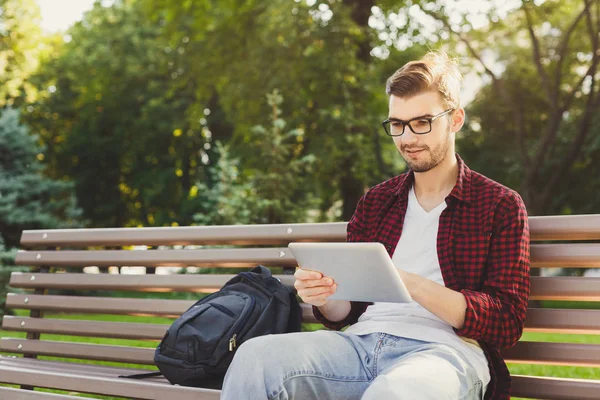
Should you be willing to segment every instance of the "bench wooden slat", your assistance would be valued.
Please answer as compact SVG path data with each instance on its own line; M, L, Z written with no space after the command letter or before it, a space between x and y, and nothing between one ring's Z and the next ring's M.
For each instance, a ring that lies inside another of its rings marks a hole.
M169 325L167 324L133 323L81 320L71 320L48 318L32 318L26 317L4 316L2 323L2 329L9 331L19 331L52 334L58 334L76 336L84 336L129 339L144 339L161 340Z
M16 288L30 289L41 288L54 289L109 290L138 291L153 291L162 292L166 291L191 292L215 291L236 275L230 274L190 274L156 275L101 274L66 273L57 274L51 273L25 273L15 272L11 274L10 286ZM273 275L288 287L293 287L294 279L293 275Z
M195 302L187 300L133 299L73 296L35 295L19 294L8 294L7 299L7 307L14 309L37 309L47 311L93 313L144 315L158 315L179 316ZM529 309L525 326L527 330L545 332L580 333L597 333L600 329L600 310L540 309ZM304 322L315 322L310 306L302 303Z
M6 302L7 307L13 309L36 309L44 311L98 313L132 315L158 315L179 316L192 305L195 301L182 300L142 299L71 296L39 295L17 294L9 293Z
M69 335L78 336L87 336L130 339L147 339L158 340L162 338L168 326L167 324L148 324L98 321L53 319L47 318L42 319L25 317L5 316L3 322L2 328L6 330ZM535 332L573 334L600 334L600 311L596 310L529 309L524 331ZM310 306L302 305L305 322L315 322Z
M501 351L506 362L526 364L538 364L568 366L600 367L600 345L594 344L559 343L539 342L519 341L515 346L509 349L505 349Z
M27 230L22 233L21 245L25 247L78 246L168 245L186 245L197 244L201 245L226 244L244 245L261 244L286 244L293 241L345 241L347 222L338 223L254 225L167 227L140 228L57 229L53 230ZM600 240L600 214L586 215L556 216L535 216L529 217L531 240Z
M168 325L164 324L132 323L80 320L66 320L60 319L5 316L2 327L4 330L68 335L131 339L145 339L160 340L164 334ZM600 334L600 312L596 310L584 310L530 309L525 324L525 332L533 332L575 334ZM303 312L305 316L305 321L315 322L310 307L303 305Z
M144 400L165 399L173 398L180 400L218 400L220 391L208 389L191 388L151 382L119 378L111 378L87 375L74 372L68 373L56 371L46 371L29 368L19 368L12 365L4 366L0 361L0 375L3 382L11 384L24 385L54 389L121 397Z
M520 397L536 399L559 400L596 400L599 398L598 393L600 393L600 380L571 379L567 378L541 377L514 375L512 377L512 388L511 397Z
M45 246L73 246L77 247L102 246L147 245L151 246L164 245L208 245L221 244L244 245L271 244L286 244L295 241L345 241L347 223L343 222L330 223L271 224L253 225L199 226L175 227L117 228L67 229L45 230L27 230L23 231L20 242L23 247Z
M600 278L588 277L531 277L531 287L530 300L553 300L576 301L600 301Z
M133 315L156 315L179 316L195 302L187 300L132 299L75 296L33 295L21 294L8 294L7 299L7 307L13 309L36 309L45 311L118 314ZM529 309L525 325L527 330L543 332L579 333L597 333L600 329L600 310L540 309ZM305 304L301 304L304 322L315 322L311 307Z
M555 400L597 400L600 389L600 381L596 380L571 379L561 378L537 377L513 375L512 394L515 397L540 398ZM113 377L122 374L141 372L139 370L119 369L112 367L72 363L65 363L42 360L24 359L13 360L0 357L0 365L8 362L10 366L28 369L25 374L31 374L36 368L44 372L53 371L79 371L88 376ZM32 392L15 389L8 389L17 392L23 396L36 395L41 392ZM38 397L14 397L20 400L38 400ZM48 399L67 400L73 397L47 397ZM219 397L201 397L199 393L197 399L202 400L216 399ZM0 388L0 394L4 394L8 388ZM211 390L209 396L217 396ZM8 400L12 397L0 397L0 398ZM202 396L208 396L204 392ZM82 399L77 397L73 399Z
M39 340L31 340L15 338L0 338L0 350L11 353L26 354L35 354L47 356L106 361L149 365L153 365L154 348L147 348L80 343Z
M569 243L567 244L539 244L531 245L531 267L550 268L600 268L600 243Z
M199 274L165 275L92 274L71 273L57 274L28 273L14 272L11 276L10 283L11 287L28 289L43 288L51 289L56 288L90 290L120 290L157 292L170 291L208 292L217 290L233 277L233 274ZM600 278L587 277L584 279L580 277L531 277L531 300L596 301L600 301ZM293 275L274 275L292 289L294 281Z
M84 250L44 251L22 251L17 254L15 262L18 265L24 265L39 266L44 265L68 267L107 266L146 266L157 267L161 266L180 267L194 266L203 267L251 267L261 264L284 266L296 266L297 264L289 249L283 248L222 249L182 250L150 250L146 251L112 250L104 250L88 251Z
M528 309L525 324L525 331L532 332L552 333L575 334L600 334L600 310L570 309L553 309L532 308Z
M284 266L297 266L296 260L286 246L276 248L255 248L183 250L152 250L144 251L114 250L101 250L25 251L18 252L15 262L19 265L39 266L44 265L70 267L103 266L149 266L153 267L166 266L185 267L189 266L210 267L216 266L225 267L250 267L260 264ZM531 244L531 266L549 268L600 268L600 243L571 243L567 244Z
M177 317L194 304L195 301L185 300L141 299L74 296L38 295L9 293L7 296L6 307L10 309L35 309L45 311L87 313L99 313L125 315L160 315ZM305 322L314 322L311 305L301 304L303 320Z
M548 216L530 216L529 220L531 239L536 241L545 240L600 240L600 214L591 214L589 215Z
M110 361L149 365L153 365L154 348L142 348L81 343L18 339L14 338L2 338L0 342L0 349L6 352L82 359ZM600 367L600 345L591 344L558 343L536 342L528 342L520 341L515 347L501 351L505 361L514 363L594 367Z
M0 356L0 364L7 366L13 366L17 368L28 368L42 371L76 373L95 376L113 378L123 375L128 376L128 375L158 371L157 367L145 368L141 364L138 368L126 367L120 367L69 361L42 360L38 359L21 357L8 357ZM147 377L143 380L158 383L169 383L163 376Z
M169 324L130 323L83 320L70 320L47 318L35 318L11 316L5 316L2 323L2 328L6 330L13 331L31 332L53 334L59 334L77 336L86 336L131 339L149 339L158 340L162 338ZM302 316L304 322L317 322L314 317L311 306L306 304L301 304Z
M87 400L85 399L92 400L91 398L85 397L80 397L42 392L36 391L22 390L13 388L5 387L0 386L0 399L5 400Z

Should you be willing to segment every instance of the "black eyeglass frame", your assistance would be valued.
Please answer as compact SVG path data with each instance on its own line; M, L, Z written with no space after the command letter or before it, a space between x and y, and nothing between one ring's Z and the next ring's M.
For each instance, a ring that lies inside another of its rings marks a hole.
M439 118L449 113L454 111L455 109L451 108L431 117L424 117L422 116L411 119L407 121L403 121L395 118L389 118L382 122L382 126L385 132L388 136L397 137L402 136L405 131L407 125L414 134L421 135L426 134L431 132L432 128L432 123ZM425 132L415 132L415 131L410 123L416 120L427 120L429 123L429 130ZM388 129L391 122L399 122L403 124L403 128L401 133L397 135L393 135L391 132L391 129Z

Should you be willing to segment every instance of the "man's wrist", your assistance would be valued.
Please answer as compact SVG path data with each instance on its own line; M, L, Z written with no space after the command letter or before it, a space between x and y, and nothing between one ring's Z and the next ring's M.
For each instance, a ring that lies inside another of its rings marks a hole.
M317 307L323 316L330 321L337 322L345 319L349 315L351 308L351 302L344 300L327 300L325 304Z

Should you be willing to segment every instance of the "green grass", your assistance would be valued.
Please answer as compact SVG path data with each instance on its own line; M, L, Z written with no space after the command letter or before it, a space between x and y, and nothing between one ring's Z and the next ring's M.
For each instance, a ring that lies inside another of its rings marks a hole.
M545 308L568 309L600 309L600 303L598 302L569 301L547 300L541 302L541 307Z
M509 364L509 368L512 374L521 375L543 376L600 380L600 368L574 367L522 364ZM59 315L46 315L51 318L86 320L122 322L137 322L161 324L170 324L174 319L155 317L143 317L108 315L82 314L61 314ZM135 340L100 338L88 338L45 334L40 337L44 340L69 341L113 345L132 346L154 348L158 342L147 340ZM600 335L547 334L543 333L525 332L521 340L528 341L558 342L600 344ZM71 360L81 363L154 369L154 367L108 362L81 360ZM25 333L0 330L0 337L8 337L25 338ZM314 331L323 327L319 324L303 324L304 331ZM85 397L92 397L102 399L118 399L113 397L109 397L85 395ZM56 360L61 358L49 357L40 357L41 359ZM19 315L27 315L27 311L19 311ZM64 393L66 392L48 390L54 393Z

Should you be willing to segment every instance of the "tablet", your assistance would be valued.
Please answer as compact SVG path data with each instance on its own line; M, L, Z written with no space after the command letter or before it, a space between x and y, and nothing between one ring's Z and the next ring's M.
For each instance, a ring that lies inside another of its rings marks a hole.
M287 245L296 259L300 268L310 270L319 271L325 276L332 277L338 286L336 293L327 299L373 302L384 302L407 303L413 300L401 279L396 268L384 247L381 243L354 242L350 243L304 243L295 242Z

